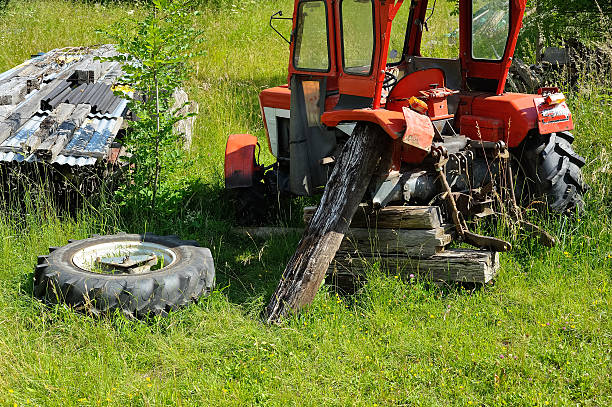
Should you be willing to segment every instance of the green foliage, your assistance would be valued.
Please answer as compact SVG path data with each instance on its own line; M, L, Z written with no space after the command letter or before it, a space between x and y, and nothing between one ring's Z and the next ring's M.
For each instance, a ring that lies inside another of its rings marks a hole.
M533 38L540 34L548 45L557 45L568 39L577 39L584 42L601 41L612 35L610 27L610 16L612 12L612 3L608 0L529 0L527 15L524 26L524 35Z
M173 107L172 93L184 84L187 78L189 60L194 56L193 47L199 40L200 32L192 27L192 12L193 2L189 0L152 0L146 16L141 20L131 19L132 27L126 29L126 24L117 25L108 34L114 40L121 55L109 59L124 62L124 76L120 79L129 86L117 91L129 98L129 108L138 119L130 123L125 142L128 150L131 169L127 182L120 188L119 193L125 202L130 202L138 208L147 207L154 211L157 203L158 193L160 189L160 179L173 170L180 161L181 151L179 140L180 136L173 130L176 123L188 116L178 115L178 110L184 106Z

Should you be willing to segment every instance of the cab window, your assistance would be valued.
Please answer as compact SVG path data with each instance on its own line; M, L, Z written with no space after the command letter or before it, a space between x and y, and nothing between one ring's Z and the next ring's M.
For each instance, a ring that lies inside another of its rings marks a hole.
M389 44L387 63L391 64L398 64L402 60L405 42L405 38L407 30L408 19L410 14L409 2L406 1L404 5L401 6L392 24L391 33Z
M342 0L340 8L341 19L343 61L344 72L349 74L369 76L371 74L374 51L374 4L369 0Z
M296 26L296 34L294 52L294 65L296 69L310 71L320 71L327 72L330 68L330 61L328 43L327 16L326 7L324 1L305 1L299 4Z
M431 7L427 10L424 23L422 23L421 30L420 56L439 59L457 59L459 55L459 13L455 9L450 2L434 2L430 1Z
M502 60L509 34L510 7L509 0L472 0L472 58L497 61Z

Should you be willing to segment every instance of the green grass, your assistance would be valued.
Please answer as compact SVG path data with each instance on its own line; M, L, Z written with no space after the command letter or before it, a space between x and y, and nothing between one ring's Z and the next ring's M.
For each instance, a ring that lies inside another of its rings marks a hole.
M16 212L15 204L5 203L0 218L0 405L77 406L118 405L210 405L329 406L566 405L602 406L612 404L612 333L610 317L612 298L612 160L611 150L612 105L598 86L569 94L576 124L576 149L587 158L586 177L593 188L587 197L587 211L577 219L542 218L547 228L559 236L562 244L550 250L519 237L514 252L502 255L502 269L495 285L472 291L451 286L441 289L400 276L372 271L368 283L355 296L339 297L325 286L310 309L280 326L266 327L257 316L274 289L300 236L262 240L241 239L227 232L234 222L222 197L224 144L228 133L250 132L266 143L257 101L259 90L286 82L288 46L267 27L268 16L279 9L291 12L291 1L250 1L218 11L203 9L198 22L205 31L206 55L196 61L188 92L201 105L193 147L183 169L173 176L177 195L167 214L150 220L120 218L115 210L85 207L76 218L51 207L43 194L24 197L25 208ZM31 297L31 278L37 255L45 254L48 246L64 245L68 239L118 231L141 232L177 233L211 248L217 268L217 289L211 297L160 320L129 321L120 316L93 319L60 306L46 307ZM105 42L93 29L122 19L131 6L55 1L14 1L0 19L0 71L17 65L32 53L62 46Z

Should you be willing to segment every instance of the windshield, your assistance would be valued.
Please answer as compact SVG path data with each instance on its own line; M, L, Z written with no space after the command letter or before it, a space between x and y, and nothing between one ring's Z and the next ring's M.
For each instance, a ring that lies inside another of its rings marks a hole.
M501 60L504 54L509 34L509 0L472 0L472 56L474 59L497 60Z

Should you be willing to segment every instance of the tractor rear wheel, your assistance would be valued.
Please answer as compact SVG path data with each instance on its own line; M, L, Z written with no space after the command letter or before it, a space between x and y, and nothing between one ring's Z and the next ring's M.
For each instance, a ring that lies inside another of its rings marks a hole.
M581 210L584 205L582 195L588 190L588 185L584 182L581 170L585 163L584 159L573 150L572 145L574 138L570 132L560 132L545 135L535 134L528 136L518 148L514 149L513 154L518 168L516 186L518 197L525 203L530 205L537 201L545 203L551 211L559 213Z

